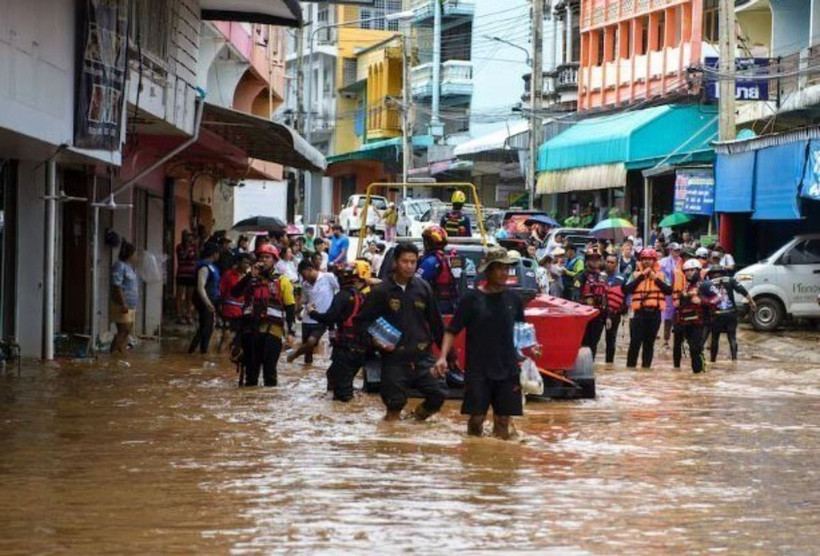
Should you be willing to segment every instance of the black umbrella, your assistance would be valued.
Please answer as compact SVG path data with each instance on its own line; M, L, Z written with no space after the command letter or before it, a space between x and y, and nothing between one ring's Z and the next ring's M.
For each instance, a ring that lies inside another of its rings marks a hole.
M284 232L287 226L282 220L276 217L260 216L256 216L242 220L235 224L232 229L241 232L257 232L261 231L272 232Z

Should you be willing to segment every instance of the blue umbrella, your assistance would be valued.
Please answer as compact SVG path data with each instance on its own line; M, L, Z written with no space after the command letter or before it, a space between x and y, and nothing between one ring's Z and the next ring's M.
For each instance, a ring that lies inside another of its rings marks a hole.
M535 215L524 221L525 225L531 225L535 223L542 224L549 227L560 227L559 223L548 215Z

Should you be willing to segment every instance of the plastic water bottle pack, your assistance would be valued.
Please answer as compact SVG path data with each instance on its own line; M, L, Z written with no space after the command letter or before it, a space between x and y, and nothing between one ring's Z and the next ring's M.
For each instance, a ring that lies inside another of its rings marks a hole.
M380 344L390 348L396 348L401 337L401 332L392 325L384 318L380 316L368 329L368 333Z
M514 330L514 345L519 350L531 347L537 345L537 337L534 325L530 323L515 323Z

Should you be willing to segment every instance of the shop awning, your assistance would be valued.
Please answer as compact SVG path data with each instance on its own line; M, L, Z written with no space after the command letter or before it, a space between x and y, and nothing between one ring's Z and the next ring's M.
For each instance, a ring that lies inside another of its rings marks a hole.
M754 203L755 211L751 217L755 220L796 220L802 218L797 201L798 188L802 180L806 159L807 141L799 141L757 150L755 170L755 186Z
M710 143L717 135L717 120L714 113L696 105L666 105L583 120L546 142L539 148L538 172L557 173L552 177L542 178L539 193L571 191L580 183L587 190L625 186L625 170L650 168L663 161L672 164L680 162L704 162L714 157Z
M509 143L511 138L516 135L527 132L529 128L529 122L525 121L517 121L508 125L503 129L471 139L457 145L454 149L454 155L458 157L469 157L491 152L507 150L511 148Z
M364 144L356 150L331 156L327 160L328 164L332 164L356 160L376 160L385 162L394 161L398 161L402 151L402 137L398 137ZM423 136L415 136L411 139L413 148L423 148L432 145L432 136L425 135Z
M299 169L323 172L327 166L327 162L322 154L291 128L253 115L206 103L201 125L244 151L251 157Z
M298 27L302 25L302 11L298 0L200 0L201 16L203 20L234 21L293 27Z
M715 211L721 213L741 213L754 211L754 187L756 151L749 151L736 154L718 154L715 165Z

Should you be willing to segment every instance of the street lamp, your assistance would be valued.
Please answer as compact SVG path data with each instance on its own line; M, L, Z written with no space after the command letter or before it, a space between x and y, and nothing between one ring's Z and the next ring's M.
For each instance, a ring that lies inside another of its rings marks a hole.
M485 40L486 39L504 44L522 51L526 54L526 64L531 66L532 64L531 56L529 50L525 48L510 41L501 38L496 36L484 35Z

